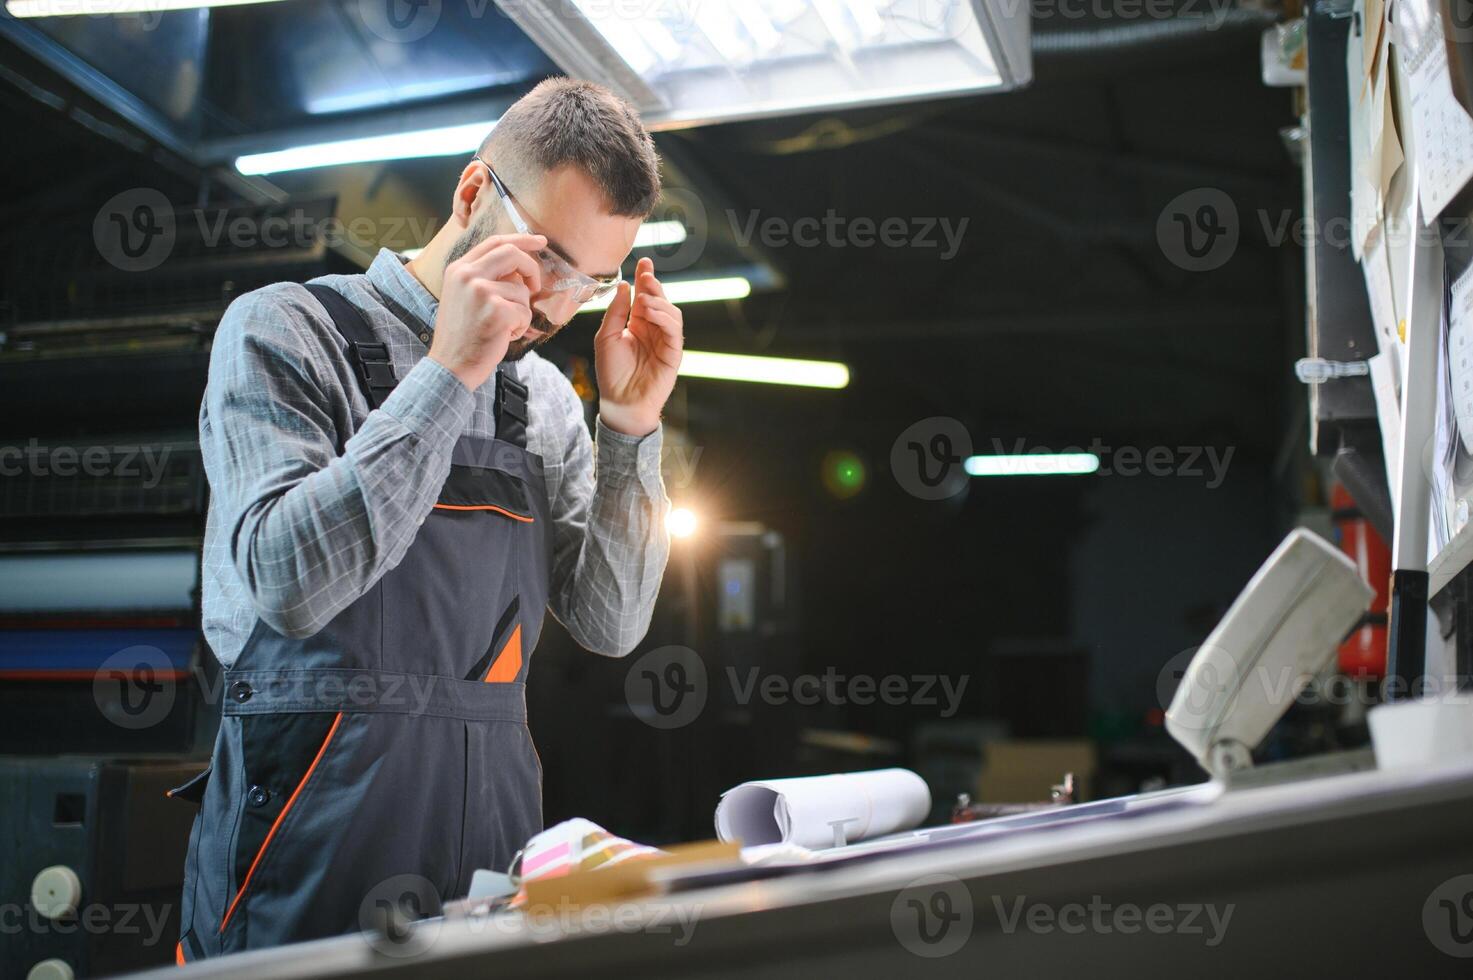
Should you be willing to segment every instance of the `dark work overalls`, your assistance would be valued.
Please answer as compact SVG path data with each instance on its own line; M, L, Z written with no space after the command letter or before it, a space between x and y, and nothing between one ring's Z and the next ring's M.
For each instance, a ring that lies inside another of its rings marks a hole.
M464 896L476 868L505 869L524 841L541 830L541 768L526 725L524 684L548 599L551 537L541 459L526 450L527 393L514 364L503 364L496 375L496 439L462 436L454 448L451 474L402 561L319 632L307 639L286 638L259 621L237 660L223 675L224 713L210 768L172 795L200 802L187 857L178 958L182 961L354 931L370 920L374 890L403 875L420 876L441 900ZM326 286L308 286L332 316L374 409L396 384L387 349L352 305Z

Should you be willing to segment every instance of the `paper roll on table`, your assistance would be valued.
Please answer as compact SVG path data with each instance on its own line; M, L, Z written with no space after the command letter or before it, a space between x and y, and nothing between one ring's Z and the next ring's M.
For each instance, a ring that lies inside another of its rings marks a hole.
M715 812L716 833L724 841L740 841L746 846L786 843L817 849L837 846L920 826L931 809L931 797L926 783L916 774L906 769L896 768L865 772L754 781L742 784L724 793Z

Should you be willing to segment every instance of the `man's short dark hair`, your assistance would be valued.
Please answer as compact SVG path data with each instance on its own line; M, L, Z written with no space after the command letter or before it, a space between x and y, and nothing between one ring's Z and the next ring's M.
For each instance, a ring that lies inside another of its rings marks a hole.
M481 147L482 156L489 160L512 192L539 181L542 174L566 165L576 166L594 180L607 197L612 215L645 218L652 214L660 194L659 160L652 140L634 109L611 90L590 82L560 77L544 80L508 109Z

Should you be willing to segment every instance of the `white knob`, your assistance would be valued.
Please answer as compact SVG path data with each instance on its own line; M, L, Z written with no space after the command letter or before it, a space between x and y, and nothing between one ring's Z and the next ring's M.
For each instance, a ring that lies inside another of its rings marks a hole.
M62 959L52 958L36 963L27 974L27 980L74 980L75 975L71 965Z
M38 913L48 919L55 920L75 913L81 900L82 886L79 877L71 868L63 865L55 865L45 868L36 875L31 888L31 903Z

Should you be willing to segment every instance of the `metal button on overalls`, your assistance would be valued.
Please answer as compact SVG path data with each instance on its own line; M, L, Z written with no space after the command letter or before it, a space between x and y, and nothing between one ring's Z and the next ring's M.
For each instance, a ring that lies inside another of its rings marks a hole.
M463 436L454 447L451 472L432 511L399 564L311 638L287 638L259 621L227 678L224 715L187 862L180 956L186 960L357 930L369 892L398 875L427 878L443 900L464 896L476 868L504 869L522 843L541 829L541 772L526 724L524 688L528 658L538 639L548 598L551 542L547 496L540 458L526 451L527 393L514 364L505 364L496 375L496 439ZM330 288L310 285L347 341L370 407L376 407L394 386L386 348L356 310Z

